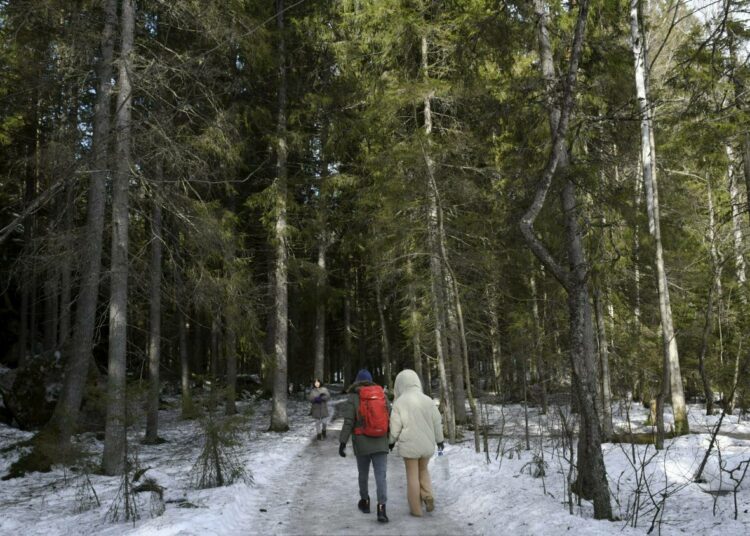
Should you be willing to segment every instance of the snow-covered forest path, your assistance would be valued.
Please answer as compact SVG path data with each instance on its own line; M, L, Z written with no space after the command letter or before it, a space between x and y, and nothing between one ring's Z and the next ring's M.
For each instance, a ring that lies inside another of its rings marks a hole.
M338 456L338 438L342 420L334 419L329 425L326 439L318 441L313 438L310 444L296 460L299 465L293 464L276 477L270 496L281 497L286 491L289 502L289 521L278 527L272 533L283 535L346 535L357 534L397 535L476 534L471 526L465 526L451 519L441 507L449 498L450 490L443 478L444 474L431 463L436 506L434 511L419 518L410 516L406 496L406 478L402 459L392 454L388 456L387 482L388 486L387 512L390 522L378 523L376 513L376 487L371 468L369 483L371 502L371 514L363 514L356 508L359 499L356 462L349 441L346 459Z

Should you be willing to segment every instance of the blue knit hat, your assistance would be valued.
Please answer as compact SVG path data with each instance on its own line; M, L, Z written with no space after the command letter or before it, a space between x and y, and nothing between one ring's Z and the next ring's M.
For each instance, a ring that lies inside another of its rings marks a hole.
M357 382L361 382L365 381L372 382L372 376L370 372L366 369L362 369L358 371L358 372L355 379L355 383Z

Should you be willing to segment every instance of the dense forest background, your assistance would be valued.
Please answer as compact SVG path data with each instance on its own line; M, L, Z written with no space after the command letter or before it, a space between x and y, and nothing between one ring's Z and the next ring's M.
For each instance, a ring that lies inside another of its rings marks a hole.
M750 144L748 84L748 3L742 0L573 0L569 2L478 0L225 0L1 0L0 5L0 293L0 363L14 372L2 385L4 420L39 430L29 468L43 467L58 459L76 430L105 430L104 472L123 471L125 429L135 412L148 414L145 441L158 441L159 393L181 392L184 417L196 415L193 398L210 391L229 415L241 390L261 388L274 399L270 430L287 430L286 396L314 378L348 384L361 366L389 387L399 369L414 368L440 404L449 438L480 426L474 398L491 394L505 401L527 401L545 408L550 398L570 398L581 413L579 444L580 493L594 497L596 517L610 517L600 446L612 436L611 403L628 397L650 406L661 436L688 433L685 400L704 401L708 410L746 408L750 393L746 255L749 218ZM664 430L663 405L672 404L676 424Z

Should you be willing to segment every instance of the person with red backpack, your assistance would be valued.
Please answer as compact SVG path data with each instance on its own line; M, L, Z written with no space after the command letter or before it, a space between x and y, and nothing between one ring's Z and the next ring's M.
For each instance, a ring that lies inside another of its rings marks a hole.
M364 513L370 513L370 502L368 481L370 464L372 464L375 477L377 493L377 521L388 522L386 511L387 494L386 475L388 448L388 429L390 408L382 387L372 382L372 376L368 370L362 369L358 372L353 384L347 389L348 399L339 406L344 422L339 439L339 456L346 457L346 445L351 435L355 457L357 461L360 498L357 508Z

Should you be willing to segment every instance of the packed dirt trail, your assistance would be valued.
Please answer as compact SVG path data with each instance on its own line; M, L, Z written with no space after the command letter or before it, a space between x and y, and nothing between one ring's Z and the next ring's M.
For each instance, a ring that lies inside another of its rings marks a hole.
M356 461L351 448L351 440L347 446L347 455L345 459L338 455L338 440L342 419L336 419L329 425L327 438L320 441L313 439L309 448L309 456L300 457L301 467L296 468L303 474L301 485L293 491L289 523L283 528L279 527L278 534L295 535L401 535L420 536L478 534L469 526L463 526L448 517L442 507L448 499L450 490L444 479L445 474L430 464L435 496L435 510L419 518L410 515L407 503L404 465L401 458L393 454L388 455L387 481L388 487L387 513L390 520L387 524L378 522L376 512L376 487L371 468L369 483L372 513L364 514L356 508L359 498Z

